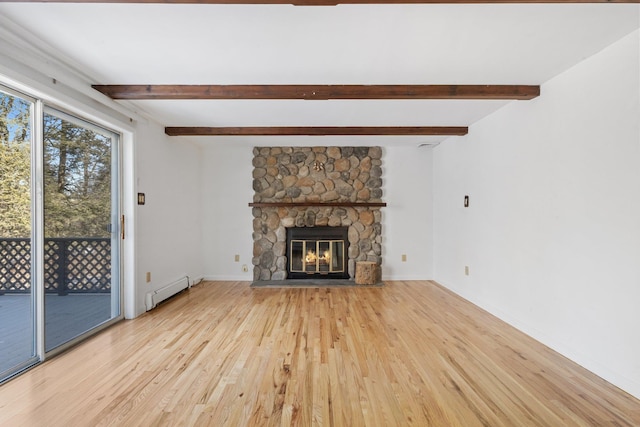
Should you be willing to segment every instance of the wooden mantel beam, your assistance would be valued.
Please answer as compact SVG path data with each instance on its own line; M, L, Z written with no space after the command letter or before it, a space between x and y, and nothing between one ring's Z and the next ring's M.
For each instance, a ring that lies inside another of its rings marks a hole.
M275 4L290 4L298 6L334 6L340 4L511 4L562 3L567 4L590 3L638 3L640 0L12 0L13 2L32 3L107 3L140 4L252 4L256 5Z
M438 127L432 126L430 127L165 127L165 134L172 136L342 136L347 135L352 136L371 135L394 136L462 136L468 133L468 127Z
M528 100L539 96L541 87L528 85L93 85L92 87L113 99L136 100L162 99L166 100L207 99L229 99L274 100L291 99L314 100L413 99L459 99L474 100L478 99L501 100Z

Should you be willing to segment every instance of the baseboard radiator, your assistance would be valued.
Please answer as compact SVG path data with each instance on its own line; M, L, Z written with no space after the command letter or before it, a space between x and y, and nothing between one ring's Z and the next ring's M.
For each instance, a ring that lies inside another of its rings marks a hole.
M154 308L161 302L181 291L191 286L188 275L181 278L159 289L152 292L147 293L145 302L146 306L146 310L148 311Z

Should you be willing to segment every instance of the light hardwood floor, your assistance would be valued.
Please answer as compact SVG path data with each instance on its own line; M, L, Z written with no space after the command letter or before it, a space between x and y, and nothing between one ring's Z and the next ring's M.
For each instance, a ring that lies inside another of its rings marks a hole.
M640 426L640 402L587 371L430 281L397 282L378 288L304 288L284 289L250 288L246 282L204 282L136 320L122 322L0 387L0 426L263 426L315 425L324 426Z

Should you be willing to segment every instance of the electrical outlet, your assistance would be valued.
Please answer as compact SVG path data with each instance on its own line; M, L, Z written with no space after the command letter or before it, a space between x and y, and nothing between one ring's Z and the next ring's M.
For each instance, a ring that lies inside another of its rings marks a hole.
M402 262L406 262L407 260L407 256L406 254L402 254L401 258Z
M469 266L465 266L464 268L464 272L466 276L469 276L470 272L469 274Z
M245 263L242 267L242 271L244 272L248 272L248 267Z
M151 282L151 272L146 272L146 282L149 283Z
M235 262L239 262L240 260L240 256L241 255L237 254L235 256Z

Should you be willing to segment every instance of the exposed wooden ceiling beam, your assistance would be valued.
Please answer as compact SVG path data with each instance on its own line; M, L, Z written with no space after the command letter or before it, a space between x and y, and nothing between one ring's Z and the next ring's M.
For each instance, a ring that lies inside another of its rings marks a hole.
M392 127L165 127L165 134L172 136L333 136L337 135L341 136L348 135L355 136L364 135L369 136L373 135L394 136L462 136L468 133L468 127L399 127Z
M96 85L92 87L113 99L136 100L162 99L167 100L208 99L280 99L331 100L394 99L459 99L528 100L539 96L541 87L528 85Z
M584 3L638 3L640 0L12 0L13 2L34 3L125 3L136 4L140 3L153 4L257 4L290 4L298 6L334 6L340 4L512 4L561 3L569 4Z

